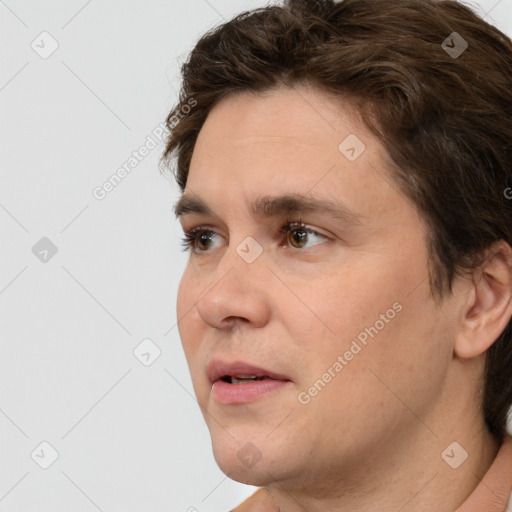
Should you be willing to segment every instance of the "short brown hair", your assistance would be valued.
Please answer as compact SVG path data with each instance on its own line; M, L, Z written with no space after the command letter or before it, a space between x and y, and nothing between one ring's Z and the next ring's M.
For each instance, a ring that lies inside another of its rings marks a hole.
M170 131L162 161L167 167L176 158L174 175L182 192L185 188L191 159L198 133L213 106L221 99L238 92L261 92L281 85L290 86L307 83L351 101L370 130L379 138L396 167L395 178L404 193L413 200L429 226L430 289L436 301L450 291L455 274L474 268L487 248L495 241L503 240L512 246L512 202L505 193L512 185L512 40L461 3L451 0L290 0L282 6L271 6L244 13L203 35L182 68L183 83L179 101L166 120ZM512 321L487 352L482 406L486 425L493 435L502 440L512 399ZM464 51L459 56L449 52L455 40ZM182 114L192 97L195 105L186 116Z

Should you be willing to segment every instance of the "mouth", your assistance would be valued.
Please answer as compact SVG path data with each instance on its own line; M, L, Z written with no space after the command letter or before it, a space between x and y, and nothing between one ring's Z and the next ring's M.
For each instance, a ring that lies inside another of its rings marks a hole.
M226 375L221 378L222 381L231 384L242 384L264 380L268 380L270 378L263 376L259 377L252 375L244 375L230 376Z
M229 363L216 360L211 362L207 368L208 377L212 385L212 395L217 402L223 405L232 405L245 404L254 401L274 392L283 389L291 384L291 380L286 376L264 368L241 362Z

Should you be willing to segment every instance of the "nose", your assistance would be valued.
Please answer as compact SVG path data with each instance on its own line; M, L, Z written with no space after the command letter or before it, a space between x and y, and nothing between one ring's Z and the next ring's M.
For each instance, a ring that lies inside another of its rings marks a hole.
M230 330L241 324L249 324L253 327L262 327L268 323L272 311L269 294L272 274L265 264L262 254L254 261L249 263L242 258L235 248L230 247L226 252L216 268L215 275L203 293L202 297L197 304L197 309L200 317L206 324L217 329Z

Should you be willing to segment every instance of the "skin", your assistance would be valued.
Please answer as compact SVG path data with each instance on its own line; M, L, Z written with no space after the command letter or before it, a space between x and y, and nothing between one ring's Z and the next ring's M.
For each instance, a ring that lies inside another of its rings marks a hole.
M177 312L179 330L198 400L211 433L214 455L221 469L235 480L267 488L259 496L286 511L371 511L378 502L380 512L419 511L453 512L470 495L494 459L500 444L485 430L479 400L485 352L506 326L512 314L510 302L512 251L506 243L495 244L483 267L470 275L456 277L452 292L437 304L429 290L425 222L391 177L391 168L383 148L348 105L312 87L304 85L292 89L281 87L259 95L244 93L223 99L210 113L197 139L185 192L201 197L216 215L186 213L180 220L185 230L201 226L214 230L215 235L192 251L178 290ZM246 405L221 405L213 398L205 367L213 357L248 362L288 376L292 384ZM262 218L251 215L248 205L256 196L297 193L340 201L358 215L359 223L342 222L317 212L300 215L302 222L325 236L307 235L305 246L295 245L293 236L276 236L281 225L300 218ZM307 405L297 398L325 373L350 348L352 341L397 302L402 308ZM349 161L337 148L349 134L356 134L367 148L355 161ZM453 470L440 455L455 440L468 452L468 459ZM235 250L250 235L264 250L250 265ZM261 459L250 468L243 465L236 454L249 441L261 454Z

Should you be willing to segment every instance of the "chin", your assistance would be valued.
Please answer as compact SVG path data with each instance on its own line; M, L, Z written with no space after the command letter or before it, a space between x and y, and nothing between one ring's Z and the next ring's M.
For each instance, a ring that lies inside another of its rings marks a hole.
M264 463L260 461L261 462L251 468L246 467L242 465L235 455L234 460L232 457L228 457L217 455L214 450L214 457L221 471L231 479L244 484L260 487L265 487L275 480L273 479L267 470Z
M267 485L274 480L273 473L274 461L270 460L265 454L267 452L273 453L274 457L276 455L275 451L266 446L262 446L264 440L253 442L239 443L226 434L220 439L216 439L212 435L212 442L214 458L222 472L232 479L241 483L262 487Z

